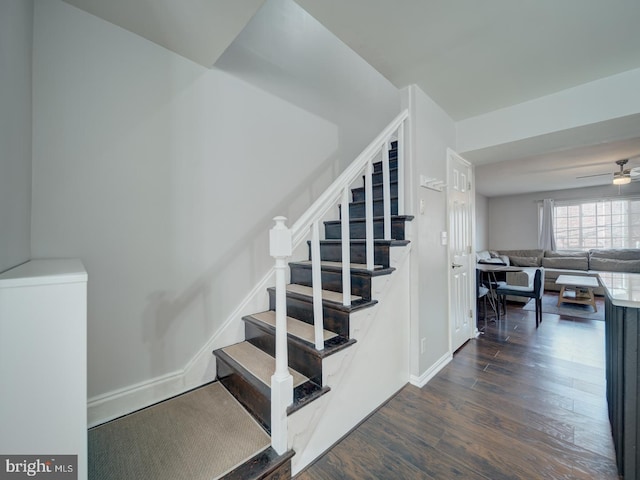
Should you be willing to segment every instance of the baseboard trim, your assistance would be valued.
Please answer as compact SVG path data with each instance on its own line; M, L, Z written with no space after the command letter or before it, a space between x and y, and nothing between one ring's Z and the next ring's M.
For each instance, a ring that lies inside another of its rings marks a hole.
M159 377L100 395L89 399L88 404L87 419L89 428L99 425L176 395L182 391L184 371L178 371Z
M411 375L410 378L410 383L416 387L421 388L427 384L433 377L453 359L453 355L449 352L448 352L435 362L435 363L419 376Z
M88 426L93 427L185 392L215 380L216 376L215 358L212 354L213 350L244 340L244 330L242 326L242 317L247 314L256 312L256 301L261 294L267 303L266 291L269 285L273 283L273 276L274 270L272 267L267 274L260 280L220 327L187 364L184 368L179 370L132 385L90 398L87 403L87 412Z

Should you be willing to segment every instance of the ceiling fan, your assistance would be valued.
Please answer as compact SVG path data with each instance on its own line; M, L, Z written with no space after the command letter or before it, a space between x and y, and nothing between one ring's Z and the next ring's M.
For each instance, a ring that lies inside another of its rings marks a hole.
M617 160L616 163L620 167L620 171L614 172L613 177L613 185L622 185L627 184L633 181L640 179L640 167L636 167L630 168L625 169L624 166L628 163L628 159Z
M640 179L640 167L636 167L625 169L625 165L628 163L628 159L622 159L615 162L621 169L618 171L613 173L613 185L622 185L627 184L634 180ZM612 175L609 173L603 173L605 174L600 174L581 176L575 178L584 178L600 176L607 175Z

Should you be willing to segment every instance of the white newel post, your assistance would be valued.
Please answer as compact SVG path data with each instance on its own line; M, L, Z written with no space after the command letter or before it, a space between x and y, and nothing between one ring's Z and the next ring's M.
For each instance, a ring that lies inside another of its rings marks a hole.
M293 403L293 379L288 368L287 339L286 310L286 270L287 266L286 259L292 255L292 234L285 224L286 217L274 217L275 225L270 232L270 255L275 258L276 306L276 369L274 374L271 378L271 436L273 449L280 455L288 450L287 407Z

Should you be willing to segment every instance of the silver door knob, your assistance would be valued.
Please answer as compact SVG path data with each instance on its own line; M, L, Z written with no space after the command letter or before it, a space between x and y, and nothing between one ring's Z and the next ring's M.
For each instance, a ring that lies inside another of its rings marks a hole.
M452 269L463 267L463 265L461 264L452 263Z

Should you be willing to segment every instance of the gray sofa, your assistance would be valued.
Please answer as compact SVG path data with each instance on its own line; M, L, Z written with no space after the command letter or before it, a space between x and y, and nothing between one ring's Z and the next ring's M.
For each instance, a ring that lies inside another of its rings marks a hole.
M559 275L565 274L570 275L596 277L599 272L607 271L633 273L640 273L640 249L592 249L588 251L545 251L537 249L530 250L505 250L489 252L491 256L508 257L510 265L523 267L524 271L507 274L507 282L519 285L526 285L530 281L531 271L538 267L545 267L545 290L554 291L559 291L560 287L555 282ZM604 295L603 287L599 287L594 292L599 295Z

